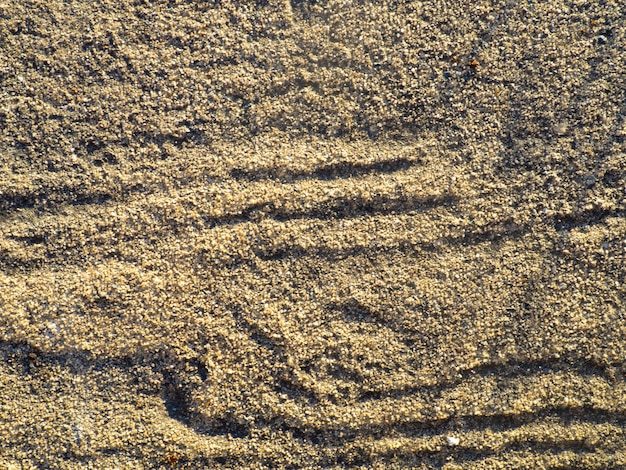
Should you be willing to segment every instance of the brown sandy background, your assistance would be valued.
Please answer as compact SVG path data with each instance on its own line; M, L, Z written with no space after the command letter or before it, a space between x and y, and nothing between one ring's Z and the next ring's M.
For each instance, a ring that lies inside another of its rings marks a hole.
M626 7L620 1L382 1L366 0L152 1L4 0L0 12L0 468L104 469L195 468L626 468L626 200Z

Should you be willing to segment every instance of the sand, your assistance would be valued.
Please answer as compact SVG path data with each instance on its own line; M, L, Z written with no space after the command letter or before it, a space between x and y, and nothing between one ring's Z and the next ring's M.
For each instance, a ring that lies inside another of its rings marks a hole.
M626 468L626 5L618 1L376 1L372 0L144 1L12 0L0 2L0 469L405 468L430 469Z

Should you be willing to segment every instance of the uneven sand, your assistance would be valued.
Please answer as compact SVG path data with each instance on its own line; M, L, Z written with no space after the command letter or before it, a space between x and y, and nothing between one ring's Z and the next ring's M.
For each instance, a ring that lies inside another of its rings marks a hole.
M305 468L626 468L626 5L619 1L381 1L365 0L151 1L5 0L0 6L0 469Z

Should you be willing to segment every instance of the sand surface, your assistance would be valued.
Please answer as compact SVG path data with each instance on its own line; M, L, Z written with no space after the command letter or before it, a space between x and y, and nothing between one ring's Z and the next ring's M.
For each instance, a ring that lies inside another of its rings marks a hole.
M619 1L570 1L179 0L5 0L0 2L0 469L399 468L432 469L626 468L626 3Z

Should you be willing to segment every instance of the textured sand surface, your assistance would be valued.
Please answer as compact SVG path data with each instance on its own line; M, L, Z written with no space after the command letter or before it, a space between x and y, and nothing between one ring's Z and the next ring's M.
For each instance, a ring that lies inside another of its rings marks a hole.
M307 468L604 468L626 468L626 7L621 1L414 1L334 0L151 1L7 0L0 2L0 469Z

